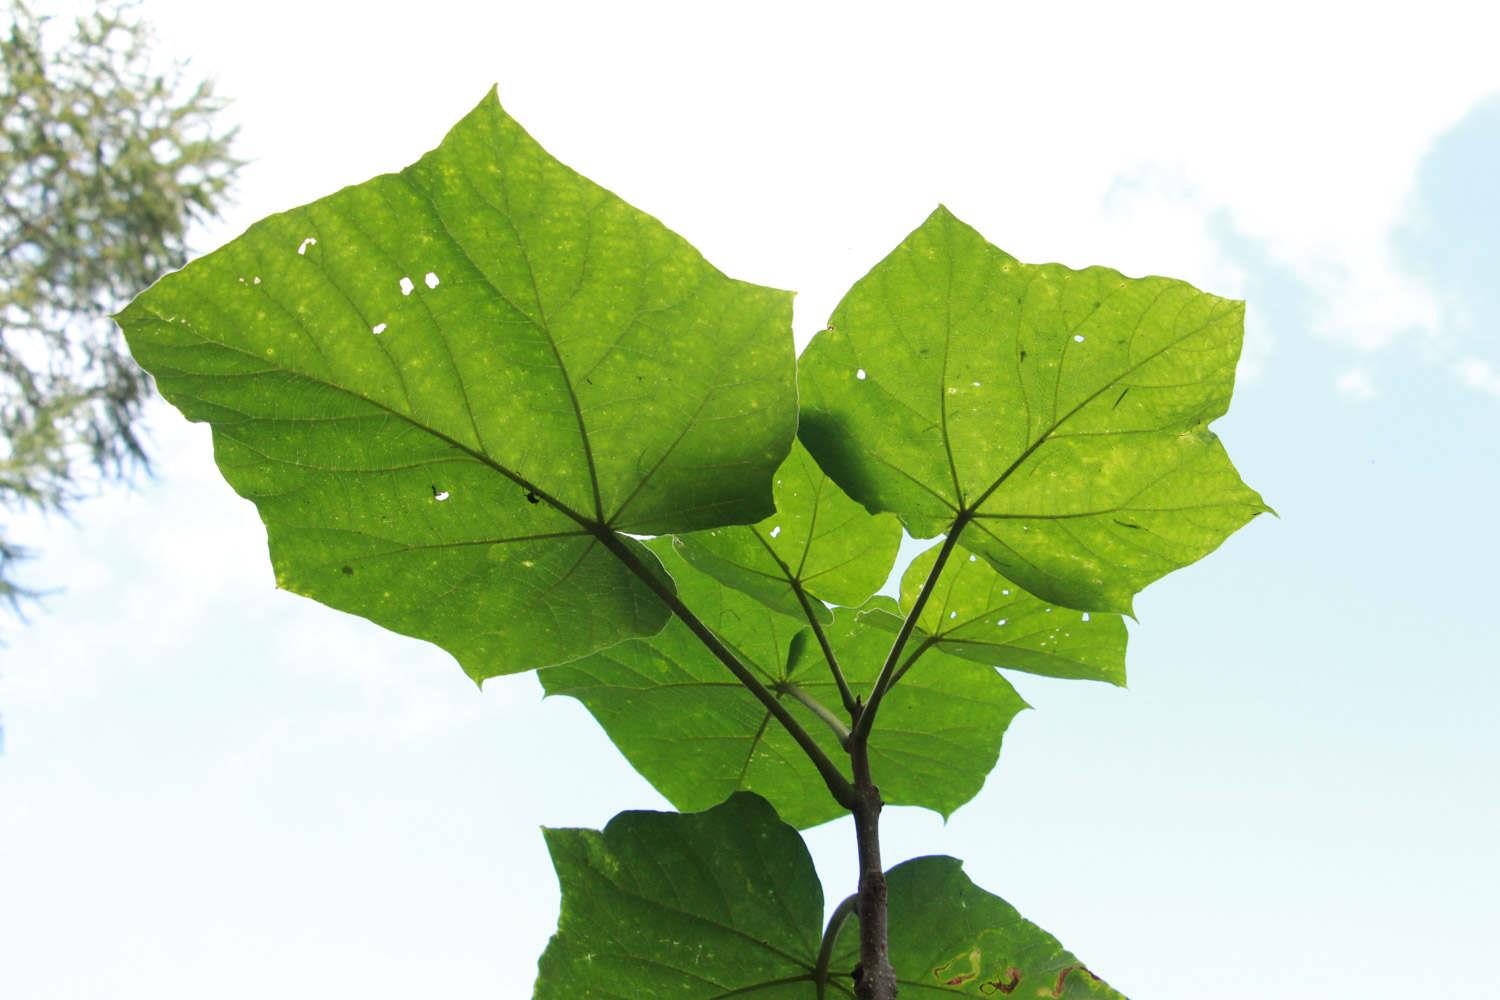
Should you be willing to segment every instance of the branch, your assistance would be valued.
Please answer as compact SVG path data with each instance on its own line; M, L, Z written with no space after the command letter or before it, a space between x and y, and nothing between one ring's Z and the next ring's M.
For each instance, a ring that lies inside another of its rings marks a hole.
M781 702L678 597L671 587L644 565L631 549L608 526L594 526L594 536L652 590L704 645L756 697L787 731L809 757L837 802L846 808L854 809L856 798L853 786L821 748Z
M857 718L852 738L853 745L862 748L867 742L876 713L885 694L894 683L905 646L957 542L958 538L970 515L966 510L957 516L918 595L904 621L892 645L873 688L868 702ZM905 666L910 665L920 653L920 649Z

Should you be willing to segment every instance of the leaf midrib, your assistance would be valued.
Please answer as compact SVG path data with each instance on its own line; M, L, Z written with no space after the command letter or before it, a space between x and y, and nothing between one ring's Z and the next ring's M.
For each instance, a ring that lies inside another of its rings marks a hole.
M1219 312L1212 315L1203 323L1127 368L1116 374L1070 409L1066 414L1058 418L1029 445L968 508L961 505L960 509L975 515L992 494L1002 485L1044 444L1048 442L1055 431L1106 391L1118 385L1120 381L1168 351L1197 336L1222 318L1223 313Z
M596 533L603 528L602 522L589 519L536 484L498 462L486 453L476 449L429 425L378 400L326 378L277 364L271 370L347 396L381 411L437 439L501 475L535 495L591 533ZM263 362L259 356L242 347L204 335L195 325L180 319L177 325L184 327L204 343ZM171 326L173 322L148 305L141 305L142 309L160 324ZM180 374L191 377L202 377L195 373L164 364L157 367L172 367Z

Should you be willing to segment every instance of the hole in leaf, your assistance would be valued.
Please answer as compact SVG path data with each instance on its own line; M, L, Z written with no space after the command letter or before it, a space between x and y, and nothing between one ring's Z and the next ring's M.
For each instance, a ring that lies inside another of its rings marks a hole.
M867 378L867 374L865 370L861 368L856 371L856 378L859 380L864 380Z
M439 279L435 272L430 271L425 275L424 282L429 289L434 289L440 284Z
M1079 334L1078 335L1074 335L1073 340L1078 343L1084 342L1085 338L1083 335Z
M769 533L770 537L774 538L778 537L781 531L781 527L779 525L774 527Z
M436 501L441 502L448 500L452 494L446 490L439 490L434 484L431 488L433 497Z
M540 503L540 500L536 493L532 491L528 491L526 494L526 498L528 502L534 505Z
M309 247L317 244L316 238L308 237L302 241L297 250L298 255L305 255L306 251Z
M1083 612L1080 619L1084 622L1089 622L1091 619L1089 612Z
M387 324L383 322L372 327L372 333L376 335L382 334L387 328Z
M997 621L997 626L1002 627L1006 625L1009 619L1003 619L1003 618Z
M402 296L409 296L414 288L414 284L408 276L403 276L400 280L400 285Z
M955 619L957 615L957 611L950 611L949 618L951 619Z

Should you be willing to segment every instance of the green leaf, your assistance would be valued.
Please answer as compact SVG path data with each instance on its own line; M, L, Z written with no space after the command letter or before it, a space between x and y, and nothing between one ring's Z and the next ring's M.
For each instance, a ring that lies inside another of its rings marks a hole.
M475 679L555 663L660 628L669 616L661 601L601 543L609 530L649 534L757 521L772 511L771 477L791 446L796 416L790 294L729 279L663 225L554 160L504 112L492 93L416 164L258 223L233 242L157 283L118 317L136 357L185 416L213 424L216 459L228 482L261 510L279 585L450 650Z
M857 922L850 918L837 940L825 993L814 984L822 934L823 892L804 842L760 797L742 793L707 811L694 814L628 812L615 817L602 832L572 829L545 832L563 893L558 929L540 960L534 1000L618 1000L623 997L681 1000L718 1000L742 996L765 1000L808 1000L852 996L852 971L857 961ZM972 885L953 858L925 857L901 864L888 873L891 958L901 983L916 996L940 993L958 996L1099 997L1122 1000L1046 933L1022 918L1002 900Z
M996 572L989 563L956 547L918 621L915 636L924 643L960 657L1003 668L1053 677L1104 681L1124 686L1127 632L1121 616L1105 612L1081 612L1041 601ZM902 610L910 610L936 559L939 547L930 548L912 561L901 582ZM895 633L901 621L884 614L865 618Z
M679 621L652 637L627 641L573 662L547 668L539 673L546 692L574 697L587 707L631 764L674 805L683 810L706 808L737 790L751 790L771 800L787 821L802 829L845 814L803 752L750 692L739 684ZM884 701L870 744L870 758L886 803L927 807L946 816L976 794L996 762L1006 726L1027 705L996 671L930 650ZM832 729L795 697L797 689L828 708L840 705L836 685L806 627L699 572L670 550L664 538L650 543L675 579L680 597L741 657L848 774L848 758ZM827 634L853 685L872 685L891 640L888 633L860 620L873 613L840 608Z
M1070 998L1092 997L1124 1000L1123 996L1098 978L1048 933L1028 921L1002 899L978 887L964 874L959 859L929 855L900 864L887 873L891 960L902 986L922 992L913 996L942 993L956 996ZM850 968L858 959L857 925L852 921L845 926L835 951L834 968Z
M1268 506L1239 477L1208 424L1227 410L1242 339L1243 306L1165 278L1130 279L1110 269L1021 264L941 208L853 287L801 357L802 441L837 484L871 511L893 511L918 538L939 534L959 522L964 544L1041 599L1083 610L1130 613L1134 593L1169 571L1196 561Z
M810 1000L823 914L822 891L808 851L795 830L780 822L765 800L743 793L708 811L689 815L643 811L618 814L601 832L575 829L546 830L547 842L563 893L558 929L540 960L534 1000L706 1000L744 995L761 1000Z
M901 527L893 515L872 516L838 489L801 445L796 445L776 475L774 493L776 512L755 525L724 527L679 536L681 554L698 569L788 615L802 619L806 614L799 592L807 596L807 604L824 624L833 619L824 602L848 606L860 606L887 581L901 540Z

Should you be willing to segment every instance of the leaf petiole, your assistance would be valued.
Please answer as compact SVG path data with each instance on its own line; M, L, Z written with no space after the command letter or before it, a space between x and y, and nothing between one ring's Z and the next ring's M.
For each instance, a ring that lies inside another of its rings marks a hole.
M854 913L859 899L858 893L844 899L832 913L825 929L813 974L817 1000L824 1000L830 972L830 964L834 948L841 931L848 918Z
M860 710L860 706L847 681L821 623L811 605L809 596L797 581L790 580L794 592L798 598L813 632L821 648L840 695L843 704L851 719L857 718Z
M852 737L853 744L862 748L866 743L880 704L887 691L906 670L920 653L920 648L904 666L900 666L902 653L943 570L957 543L960 533L972 515L968 510L959 513L952 524L926 580L901 626L872 689L869 700L857 719Z
M778 690L793 697L826 723L839 739L841 746L847 749L851 733L849 727L830 709L792 681L782 681L777 684Z
M800 746L815 766L834 798L841 806L853 810L858 802L854 787L837 766L774 694L725 645L711 629L694 614L662 580L658 574L651 572L611 529L600 525L595 534L601 543L652 590L715 657L758 699Z

